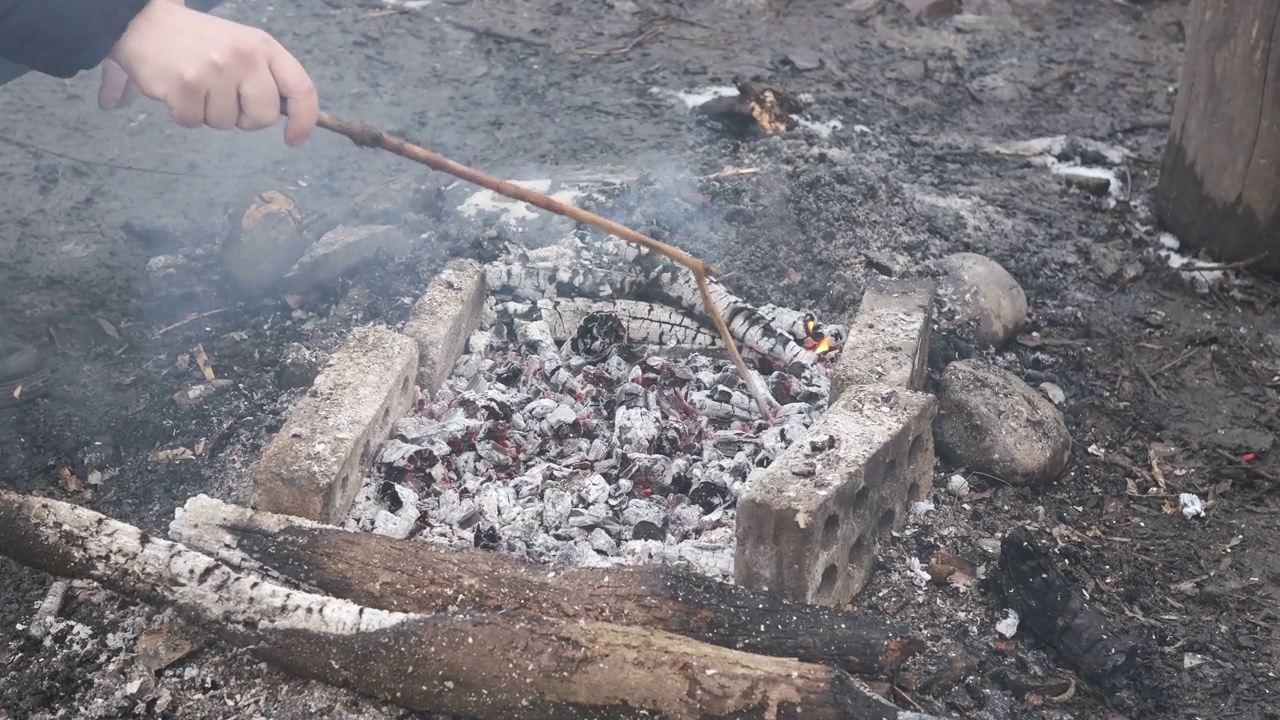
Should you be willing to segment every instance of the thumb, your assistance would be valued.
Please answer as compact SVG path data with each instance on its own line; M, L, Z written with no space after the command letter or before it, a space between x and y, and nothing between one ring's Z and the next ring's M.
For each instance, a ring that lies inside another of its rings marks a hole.
M102 62L102 74L98 97L98 102L101 109L106 110L112 110L127 104L125 95L128 87L131 83L128 75L120 65L113 60L107 59Z

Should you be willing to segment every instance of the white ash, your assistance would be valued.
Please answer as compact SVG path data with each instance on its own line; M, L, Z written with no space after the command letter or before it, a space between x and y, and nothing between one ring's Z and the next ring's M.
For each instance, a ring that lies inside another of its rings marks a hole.
M415 537L459 547L479 546L555 567L599 567L652 563L682 564L723 581L732 579L736 501L752 472L766 467L789 446L808 437L810 426L828 406L830 363L844 339L843 327L819 325L810 314L771 306L751 308L724 292L716 298L746 309L737 313L739 323L753 317L753 342L742 345L773 405L773 422L765 422L713 331L684 304L665 305L606 293L571 248L557 247L524 253L525 260L540 254L562 266L553 281L508 262L500 270L509 284L535 280L542 294L526 288L491 298L482 323L443 389L400 422L377 456L380 478L366 485L347 526L402 537ZM833 339L836 348L815 362L795 360L814 355L815 335ZM569 288L596 282L591 298L566 297Z

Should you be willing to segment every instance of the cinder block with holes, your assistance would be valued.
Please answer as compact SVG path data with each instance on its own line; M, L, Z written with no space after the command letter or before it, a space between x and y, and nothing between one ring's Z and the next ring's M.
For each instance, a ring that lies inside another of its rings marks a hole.
M434 397L451 373L467 345L467 341L480 324L487 290L482 266L471 260L456 260L445 266L415 305L402 331L417 341L420 355L418 362L418 381L424 392Z
M879 541L891 531L904 527L909 500L924 495L932 484L934 457L932 422L937 410L935 397L891 386L850 386L816 424L806 440L794 444L749 484L739 502L736 530L735 576L737 584L802 602L831 606L847 604L865 585L877 558Z
M936 285L932 281L876 278L868 282L858 311L849 328L849 336L832 375L832 394L835 399L848 388L860 385L886 385L914 391L923 391L927 370L929 338Z
M297 516L338 525L348 513L379 443L386 438L395 422L408 413L414 402L418 352L417 343L411 338L379 327L364 327L355 329L315 380L307 395L298 401L279 432L269 444L253 471L254 507L266 511Z

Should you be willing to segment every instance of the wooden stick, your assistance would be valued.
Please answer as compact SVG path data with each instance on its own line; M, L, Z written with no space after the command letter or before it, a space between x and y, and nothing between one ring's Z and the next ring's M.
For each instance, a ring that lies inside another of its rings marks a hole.
M589 211L563 203L547 195L486 174L456 162L440 154L386 133L363 122L345 119L322 111L317 124L321 128L345 136L359 147L381 149L502 195L600 229L658 253L690 270L697 280L706 310L712 319L747 388L760 409L762 418L769 421L774 416L763 391L746 365L722 315L711 301L707 278L720 274L705 262L680 249L647 236Z
M587 620L573 621L488 614L424 614L385 611L322 595L294 590L251 574L236 572L213 558L71 503L0 491L0 551L20 563L62 577L93 580L122 595L174 610L184 619L286 672L370 695L412 710L507 720L610 720L643 716L698 720L759 718L900 720L913 716L884 701L843 671L815 664L751 654L697 642L670 633Z
M561 570L550 574L546 568L488 551L464 549L346 530L298 518L254 510L200 495L189 499L170 525L169 538L221 560L242 571L274 573L324 593L383 610L432 614L451 611L498 612L511 616L593 620L658 630L741 651L831 665L855 674L878 674L895 669L919 651L923 644L877 620L848 615L826 608L791 602L687 572L659 566Z

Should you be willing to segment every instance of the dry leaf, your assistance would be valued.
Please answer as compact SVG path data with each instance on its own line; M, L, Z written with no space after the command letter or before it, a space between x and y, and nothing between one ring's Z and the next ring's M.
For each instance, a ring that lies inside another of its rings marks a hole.
M1162 512L1166 514L1173 514L1178 512L1178 508L1172 504L1169 500L1165 500L1161 507Z
M285 296L284 297L284 301L291 309L296 310L301 306L303 300L302 296L295 294L290 294Z
M1157 485L1162 493L1167 493L1167 488L1163 472L1158 464L1157 455L1154 448L1149 448L1149 458L1152 475L1155 480Z
M176 448L157 451L149 457L154 462L173 462L196 458L192 451L184 447Z
M196 361L206 380L210 382L214 381L216 377L207 355L201 344L195 350Z
M935 553L926 569L932 580L938 584L950 583L957 586L964 587L973 582L977 575L978 569L976 564L962 557L952 553L941 550Z
M90 471L87 476L87 480L88 484L96 486L101 484L103 480L103 475L101 471L95 469Z
M196 649L196 643L189 637L171 627L166 626L147 630L139 635L134 646L140 663L152 673L158 672L172 665Z
M98 317L96 320L105 334L117 343L121 342L121 338L115 326L110 322L104 318Z
M69 467L63 465L58 468L58 475L62 486L68 493L77 493L83 490L83 484L79 478L73 473Z
M12 397L17 400L21 399L25 385L19 384L14 389L12 393Z
M802 281L803 277L796 269L788 267L786 273L787 282L791 284L798 284Z

